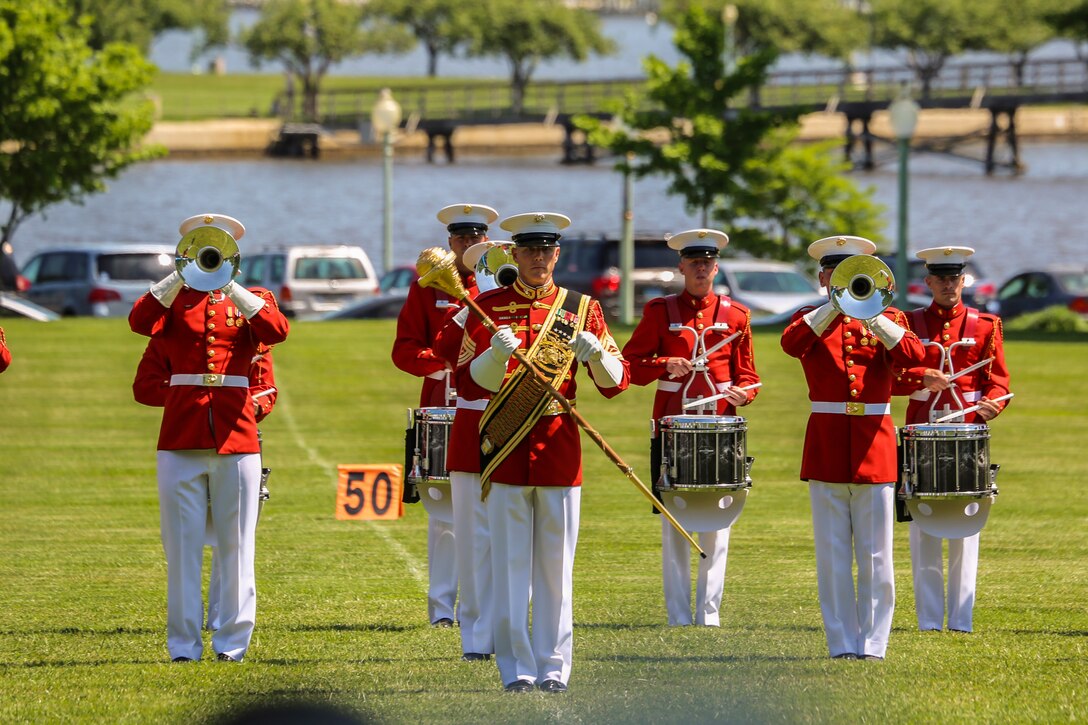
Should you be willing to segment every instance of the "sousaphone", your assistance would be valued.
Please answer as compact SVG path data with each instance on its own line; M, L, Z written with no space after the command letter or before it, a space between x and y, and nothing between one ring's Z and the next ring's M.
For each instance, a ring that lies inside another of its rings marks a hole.
M211 291L219 289L226 285L238 272L240 260L240 252L236 240L227 232L214 226L201 226L190 231L184 235L177 246L175 264L178 272L190 288L200 291Z

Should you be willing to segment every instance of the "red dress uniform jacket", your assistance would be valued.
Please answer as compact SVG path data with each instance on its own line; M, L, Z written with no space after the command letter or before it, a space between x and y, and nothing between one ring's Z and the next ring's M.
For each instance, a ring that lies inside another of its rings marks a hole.
M139 363L133 383L134 399L141 404L153 407L164 407L170 386L169 380L171 372L164 354L165 345L162 338L151 338ZM251 396L271 391L254 399L255 409L255 419L259 423L269 414L274 406L277 395L274 378L273 362L271 349L261 345L260 350L251 363L249 378L249 388Z
M415 284L410 286L406 302L398 317L397 334L392 351L392 361L398 369L424 379L420 400L420 407L446 406L444 379L426 377L447 370L447 362L435 349L435 339L447 320L447 313L459 309L460 303L456 298L436 289ZM475 276L470 274L462 280L467 292L473 297L476 293Z
M491 396L490 392L472 383L468 364L472 358L461 359L461 351L472 347L465 345L466 340L463 328L451 320L457 312L451 310L444 325L437 335L434 348L435 352L453 367L453 380L461 398L472 401L471 405L480 408L458 407L450 433L450 444L447 448L446 469L450 471L479 474L482 470L479 447L479 424L483 414L483 408ZM478 399L464 398L467 391L472 395L484 395Z
M810 401L841 403L888 404L892 393L893 367L912 367L924 359L924 350L917 337L908 331L894 348L887 350L863 321L838 314L821 336L817 336L802 317L811 307L797 311L781 337L782 348L787 354L800 359L807 380ZM891 415L852 415L836 413L811 413L807 425L800 478L836 483L889 483L897 479L895 427ZM889 307L883 315L906 328L903 312Z
M691 358L696 342L690 331L670 332L671 321L665 297L650 301L644 308L642 319L622 351L623 357L630 363L631 384L646 385L660 381L680 385L676 391L658 390L654 400L653 417L656 421L664 416L682 414L682 392L689 378L670 378L665 366L670 357ZM722 304L728 305L722 311L729 330L723 333L714 332L705 335L706 349L710 348L739 329L742 335L710 355L707 372L715 383L730 382L740 388L760 381L755 367L750 324L750 311L744 306L713 293L699 299L685 291L676 297L680 323L700 331L719 320L719 309ZM707 390L702 374L693 373L694 380L689 391L689 397L703 397L717 394L718 390ZM735 407L723 399L717 402L717 415L735 415ZM759 389L747 391L749 401L753 400Z
M169 309L148 293L138 299L129 315L130 328L136 333L162 339L164 360L172 374L200 374L211 373L249 377L252 362L261 345L270 346L286 340L289 324L279 309L271 292L261 288L250 288L267 303L252 319L245 319L226 296L212 303L208 294L184 286ZM165 407L158 444L158 450L214 449L220 454L238 454L259 453L255 413L249 387L170 386L166 392Z
M12 359L10 351L6 345L6 341L2 327L0 330L0 373L6 370L10 364Z
M581 482L581 451L578 425L568 414L542 416L526 437L498 467L491 479L498 483L535 486L578 486ZM534 343L548 314L556 299L559 288L552 283L540 288L529 288L519 280L512 285L489 291L479 296L476 300L497 326L509 325L521 341L521 350L526 351ZM460 359L466 367L480 354L489 354L491 334L474 315L466 324L464 347ZM619 357L620 352L607 327L599 302L590 301L584 330L596 334L607 351ZM460 395L467 399L490 397L491 393L477 385L470 375L464 375ZM575 371L579 365L574 362L558 391L574 403L576 392ZM629 383L629 365L623 360L623 376L618 386L610 388L598 388L605 397L611 398L626 389ZM512 356L508 364L508 376L520 364ZM466 444L475 446L474 455L479 456L478 436ZM466 445L465 441L453 440L450 447Z
M954 383L961 399L968 393L978 393L990 399L1009 393L1010 376L1005 362L1000 318L994 315L976 312L973 336L976 342L973 346L959 345L952 347L951 358L954 371L962 370L986 358L995 358L990 364L956 379ZM905 316L908 327L925 343L938 343L946 349L966 336L968 325L968 308L961 302L951 309L946 309L934 303ZM893 392L897 395L909 395L917 393L916 398L927 397L918 392L924 390L923 380L927 368L941 370L943 353L932 344L927 344L925 360L917 366L898 370ZM946 404L953 410L960 408L948 390L930 394L925 400L912 398L907 405L906 424L928 423L930 410L942 410ZM960 423L981 422L976 413L968 413ZM924 329L919 329L916 318L919 313L923 319ZM1009 401L997 404L1003 408Z

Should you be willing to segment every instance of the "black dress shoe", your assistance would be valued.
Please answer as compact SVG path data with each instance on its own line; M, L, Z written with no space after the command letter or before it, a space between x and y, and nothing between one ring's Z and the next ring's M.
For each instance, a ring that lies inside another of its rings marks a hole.
M195 661L192 658L181 656L172 659L172 663L180 663L191 662Z
M491 656L490 654L482 653L473 653L471 652L462 654L461 660L466 662L479 661L486 661L490 660Z
M453 620L449 618L441 618L432 623L432 626L438 628L453 628Z
M858 657L857 655L851 652L847 652L832 656L833 659L856 660Z
M860 659L865 660L883 661L885 657L869 654L865 654L860 657Z
M218 653L216 657L217 660L223 662L241 662L243 659L233 657L225 653Z
M548 693L562 693L567 691L568 689L567 685L557 680L549 679L540 683L539 688L542 691Z
M526 680L516 680L510 683L509 683L504 686L504 691L510 693L527 693L533 691L533 683Z

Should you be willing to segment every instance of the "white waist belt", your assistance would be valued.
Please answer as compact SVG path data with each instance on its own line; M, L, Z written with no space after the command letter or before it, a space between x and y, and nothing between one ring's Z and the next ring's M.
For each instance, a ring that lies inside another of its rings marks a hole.
M888 415L891 411L891 404L869 404L857 402L820 402L812 401L811 406L811 413L842 414L860 416Z
M676 392L682 389L682 383L677 381L668 381L659 379L657 382L657 390L660 392ZM723 392L732 385L731 381L716 383L715 387L718 392Z
M170 378L170 386L181 386L234 387L249 388L249 379L245 376L208 373L206 374L173 374Z
M446 378L448 374L448 370L441 370L428 374L425 377L429 379L442 380Z
M960 393L963 402L976 402L981 399L981 391L969 391ZM922 389L924 390L916 391L910 395L910 400L921 401L927 401L930 397L930 391Z
M455 407L459 409L463 409L481 411L485 410L487 405L490 401L486 399L468 400L458 397L456 401Z

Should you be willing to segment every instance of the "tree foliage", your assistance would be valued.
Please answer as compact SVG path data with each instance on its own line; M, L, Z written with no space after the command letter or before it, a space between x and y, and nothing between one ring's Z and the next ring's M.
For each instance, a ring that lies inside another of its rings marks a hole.
M606 54L614 52L615 44L602 34L600 19L587 11L570 8L558 0L482 0L474 5L471 21L466 29L471 35L468 53L472 56L499 56L507 59L511 70L512 110L519 114L523 107L525 90L541 60L565 57L579 62L584 61L592 54Z
M71 22L71 14L62 0L0 0L0 210L0 243L10 240L20 223L53 204L66 201L80 203L86 195L105 190L105 182L131 164L161 154L161 150L139 147L140 141L153 125L153 110L149 103L138 103L131 97L147 87L153 78L154 69L131 44L109 43L96 52L89 45L88 30Z
M212 46L225 45L229 39L228 25L230 10L227 0L67 0L66 4L71 9L73 21L80 22L80 18L86 18L89 25L89 42L94 49L101 49L111 42L126 42L137 46L146 54L157 35L169 30L201 30L204 42L198 44L195 53Z
M1046 20L1059 35L1073 40L1079 58L1088 60L1088 47L1084 47L1088 40L1088 0L1079 0L1075 2L1067 4L1062 8L1055 9L1047 13Z
M317 101L321 83L331 65L349 58L366 54L406 50L411 47L412 38L404 27L391 24L376 16L369 8L335 0L270 0L262 9L260 19L241 35L241 41L249 53L251 62L256 66L263 60L281 61L289 72L301 85L303 93L303 115L308 120L317 120Z
M631 94L618 111L616 124L585 117L577 120L594 144L608 148L621 159L616 169L640 177L658 173L669 179L668 192L681 196L690 212L702 212L704 225L712 218L721 223L733 240L731 246L758 256L792 260L803 256L806 243L819 236L846 232L877 236L879 210L840 173L844 167L821 148L795 147L798 112L772 111L740 106L737 100L762 83L776 54L767 49L740 59L735 69L726 72L723 61L723 29L721 17L695 5L677 20L675 44L685 59L673 69L652 55L644 61L648 76L644 97Z
M440 54L451 55L468 42L469 6L460 0L370 0L369 7L375 14L386 17L410 29L417 41L424 46L427 54L427 76L437 77L437 61Z

